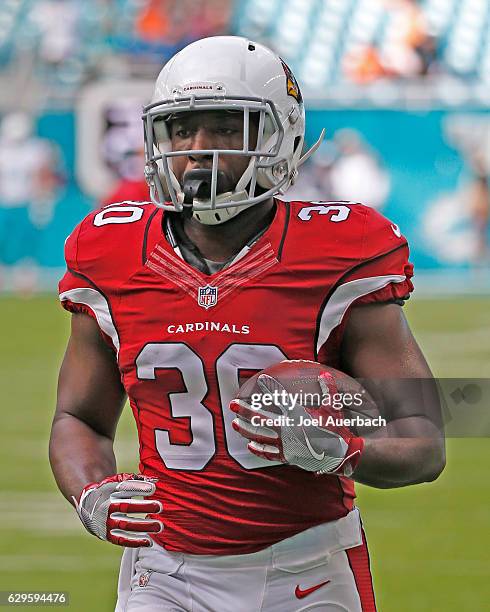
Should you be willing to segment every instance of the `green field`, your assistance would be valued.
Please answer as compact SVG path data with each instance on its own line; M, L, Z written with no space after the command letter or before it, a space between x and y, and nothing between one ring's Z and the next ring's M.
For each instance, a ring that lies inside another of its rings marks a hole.
M4 416L0 445L0 590L70 591L70 611L107 611L113 609L120 550L85 533L71 507L59 494L52 478L47 458L47 440L54 403L57 373L68 331L69 318L58 305L54 296L28 300L0 298L0 377ZM490 461L490 446L487 439L467 440L449 440L447 468L437 482L405 489L385 491L359 487L359 500L369 541L379 609L383 612L456 612L485 610L490 600L489 572L490 558L488 465ZM407 306L407 315L435 373L447 377L488 377L490 365L490 300L468 298L464 300L414 301ZM133 425L127 410L119 430L117 449L120 469L135 469L137 464Z

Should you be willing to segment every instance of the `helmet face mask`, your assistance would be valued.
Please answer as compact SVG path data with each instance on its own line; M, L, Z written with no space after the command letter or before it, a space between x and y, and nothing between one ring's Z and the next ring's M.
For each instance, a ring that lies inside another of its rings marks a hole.
M272 102L255 99L241 99L223 98L218 102L214 99L207 99L202 97L197 100L190 98L182 98L157 104L151 108L145 109L146 139L147 150L151 150L153 154L147 156L147 162L158 169L158 173L154 176L157 189L172 202L163 206L172 210L182 210L183 194L181 187L173 172L172 159L194 155L213 157L213 178L209 204L194 203L195 210L226 207L227 202L217 203L217 185L216 176L221 156L240 156L248 159L247 169L237 184L237 191L247 191L248 199L253 200L259 171L272 168L281 163L285 164L287 159L277 157L284 137L284 131ZM241 149L187 149L172 151L170 134L167 122L175 113L218 110L227 111L240 111L243 115L243 140ZM259 114L256 146L252 147L250 142L251 112ZM278 184L270 186L278 189L285 184L287 177L285 172ZM264 194L259 194L257 201L265 199Z
M301 95L292 74L279 57L265 47L238 37L215 37L201 40L186 47L166 64L157 80L153 101L144 110L146 167L145 173L153 202L166 209L180 212L184 210L184 190L174 171L174 160L196 156L205 157L212 161L209 197L204 199L194 197L187 205L192 205L195 217L203 223L222 223L247 208L286 190L295 179L304 140L304 111ZM169 124L176 117L189 113L204 113L208 111L241 113L243 120L243 138L240 148L181 149L173 150ZM218 172L224 156L237 156L245 158L246 168L232 191L218 193ZM227 209L221 214L215 212L220 209Z

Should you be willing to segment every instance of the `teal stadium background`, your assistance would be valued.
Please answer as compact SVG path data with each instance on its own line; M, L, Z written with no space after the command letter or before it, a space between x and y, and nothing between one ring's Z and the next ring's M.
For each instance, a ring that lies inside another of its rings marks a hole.
M329 140L343 128L354 130L360 134L371 149L376 152L390 178L391 187L382 212L398 225L407 237L411 248L411 259L420 275L451 270L453 287L441 288L446 293L464 291L468 278L466 272L472 268L472 260L463 248L461 255L449 260L438 251L438 246L471 238L471 220L465 195L460 191L471 181L472 173L460 146L449 135L451 122L467 121L469 131L478 130L481 123L490 123L489 109L468 107L463 110L428 110L414 111L362 109L356 110L331 109L323 110L312 109L307 112L306 142L313 143L323 127ZM43 268L45 273L51 272L48 283L54 289L54 280L63 267L63 243L75 225L98 202L80 190L75 173L77 133L77 120L74 112L65 111L42 114L37 121L36 135L56 143L60 151L66 174L66 183L61 189L55 205L53 219L44 227L36 231L35 238L29 245L12 238L8 247L10 260L18 262L27 257ZM446 211L442 208L434 213L440 216L440 223L435 231L427 226L428 217L448 197L454 199L451 217L445 220ZM480 274L478 290L490 290L490 278Z

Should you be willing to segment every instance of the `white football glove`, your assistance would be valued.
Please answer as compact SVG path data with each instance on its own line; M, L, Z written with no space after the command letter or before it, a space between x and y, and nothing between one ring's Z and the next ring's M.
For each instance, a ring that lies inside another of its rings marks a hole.
M82 490L79 500L74 499L77 512L84 526L89 532L99 538L121 546L132 547L147 547L152 546L152 540L148 533L159 533L163 528L163 524L158 520L146 518L135 518L127 515L132 513L157 514L162 511L162 503L156 500L137 500L132 497L145 497L155 494L155 480L141 475L122 473L107 478L97 483L91 483Z
M281 397L281 403L274 403L279 412L273 412L263 407L255 408L244 399L236 399L231 402L230 409L238 415L232 425L235 430L250 441L248 447L253 454L272 461L280 461L318 474L331 473L347 476L352 474L357 464L364 446L363 438L354 436L346 426L328 425L327 420L331 415L335 420L343 417L341 412L325 406L312 409L288 403L286 390L282 384L274 378L266 374L260 374L256 382L264 393L270 396ZM324 379L331 375L325 373L318 378L322 389L329 390ZM305 419L317 419L320 425L302 424ZM274 419L274 424L266 423L266 419Z

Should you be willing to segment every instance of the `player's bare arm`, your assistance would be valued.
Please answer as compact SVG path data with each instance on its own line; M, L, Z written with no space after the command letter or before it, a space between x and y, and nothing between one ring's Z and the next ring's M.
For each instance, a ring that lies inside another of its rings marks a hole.
M161 523L153 519L128 517L127 513L135 514L159 513L163 509L160 501L134 500L133 497L145 497L154 494L155 484L149 479L135 474L118 474L113 448L113 442L117 424L126 396L121 383L114 352L105 343L96 322L84 313L73 313L71 334L59 376L58 399L50 440L50 460L57 483L64 496L75 506L82 522L88 531L101 539L126 547L151 546L151 541L147 533L162 531Z
M444 467L444 446L438 397L430 370L409 329L400 307L396 304L383 303L354 308L344 336L343 369L363 381L368 392L353 378L331 368L309 361L285 361L256 375L244 385L230 407L237 416L233 423L234 429L249 441L248 448L253 454L271 461L278 461L320 474L346 476L378 488L393 488L435 480ZM326 408L324 402L317 404L305 399L303 404L294 399L295 392L315 393L315 388L321 389L323 398L345 396L346 383L350 392L362 391L364 400L358 414L381 416L384 424L373 431L357 428L353 431L343 408Z
M356 378L386 380L384 384L377 386L384 404L391 405L394 418L388 425L388 437L366 437L363 452L353 476L357 481L380 488L396 487L434 480L439 476L445 465L444 439L439 428L428 418L423 415L424 411L437 410L437 406L414 405L418 400L421 404L428 401L422 394L404 393L403 379L432 379L432 373L410 330L401 308L395 304L373 304L353 308L345 331L342 349L343 360L346 371ZM396 418L397 413L405 415L419 415L403 418Z
M59 376L57 405L52 428L50 444L50 460L56 480L64 496L72 503L87 483L98 481L117 472L113 449L113 441L117 423L125 401L125 393L121 384L114 353L103 340L98 326L94 319L83 313L73 313L71 323L71 333Z

